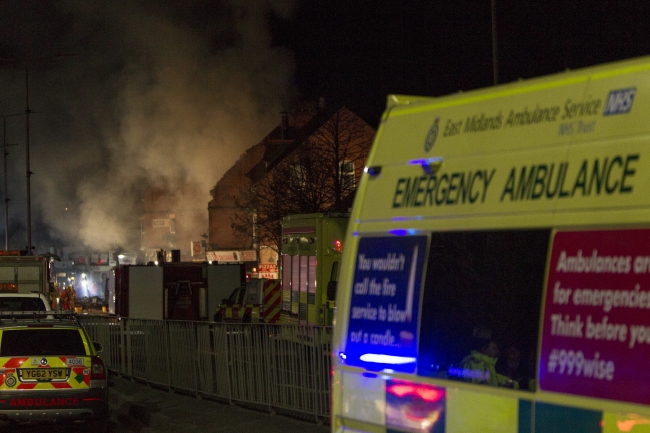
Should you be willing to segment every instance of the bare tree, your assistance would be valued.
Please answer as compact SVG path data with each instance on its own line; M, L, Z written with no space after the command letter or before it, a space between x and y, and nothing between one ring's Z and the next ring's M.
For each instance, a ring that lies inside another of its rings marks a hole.
M269 169L265 176L251 188L244 191L236 199L236 205L241 210L232 221L232 228L242 236L253 237L253 242L268 246L279 252L281 236L281 221L284 216L294 214L329 212L347 212L351 207L358 181L373 140L375 131L363 120L344 106L336 112L278 163Z

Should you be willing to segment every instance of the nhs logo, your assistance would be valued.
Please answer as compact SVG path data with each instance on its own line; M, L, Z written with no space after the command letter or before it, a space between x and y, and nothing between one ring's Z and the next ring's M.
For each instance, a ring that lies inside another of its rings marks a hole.
M632 107L634 97L636 92L636 88L627 88L629 89L614 90L609 93L606 103L603 115L623 114L629 112Z

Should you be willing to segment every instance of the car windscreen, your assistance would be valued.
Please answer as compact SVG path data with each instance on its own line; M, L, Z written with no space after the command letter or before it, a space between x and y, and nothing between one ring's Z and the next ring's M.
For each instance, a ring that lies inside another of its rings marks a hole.
M0 342L0 356L6 357L13 356L86 356L86 350L81 335L77 329L32 329L28 328L17 330L4 330L2 333L2 338Z
M0 297L0 311L46 311L46 308L42 299L34 297Z

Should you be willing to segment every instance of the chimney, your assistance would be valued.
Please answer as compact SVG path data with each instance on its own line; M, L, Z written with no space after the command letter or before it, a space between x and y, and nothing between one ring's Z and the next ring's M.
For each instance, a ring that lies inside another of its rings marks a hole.
M281 139L285 139L287 135L288 127L288 112L286 111L282 111L281 114L281 124L282 132Z
M321 96L318 101L318 112L317 112L319 120L322 122L324 121L324 114L325 102L325 98Z

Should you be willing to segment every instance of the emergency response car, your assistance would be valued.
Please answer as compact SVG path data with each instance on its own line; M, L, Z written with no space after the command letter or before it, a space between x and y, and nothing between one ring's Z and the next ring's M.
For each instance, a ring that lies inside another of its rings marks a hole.
M44 294L40 293L0 293L0 311L50 311L51 309L48 299Z
M31 312L29 319L23 312L0 312L0 422L57 422L64 421L85 422L90 432L107 432L109 417L107 372L103 361L98 357L97 352L102 350L101 345L92 342L85 330L73 313L58 313L54 316L49 312Z
M236 288L231 294L228 299L224 299L222 303L217 307L214 317L214 322L251 323L274 323L278 322L280 318L281 302L281 289L280 280L260 278L252 278L246 285Z

